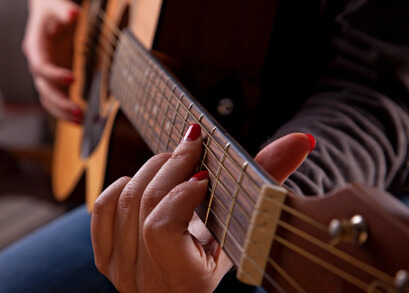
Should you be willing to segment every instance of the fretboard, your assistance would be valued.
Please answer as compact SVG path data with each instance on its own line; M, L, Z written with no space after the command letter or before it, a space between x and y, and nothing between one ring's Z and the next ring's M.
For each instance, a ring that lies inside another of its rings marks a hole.
M110 73L109 89L120 103L122 110L154 153L171 152L176 148L190 124L196 123L201 125L204 136L204 151L200 168L209 172L210 179L208 196L196 211L216 239L234 263L238 265L245 243L246 235L261 187L265 184L275 184L272 180L239 145L210 115L168 71L163 68L160 64L132 35L129 31L124 31L119 38Z

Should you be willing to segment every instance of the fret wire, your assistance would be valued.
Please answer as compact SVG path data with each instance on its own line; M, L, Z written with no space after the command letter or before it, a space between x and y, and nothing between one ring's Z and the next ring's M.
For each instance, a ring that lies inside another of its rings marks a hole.
M129 112L130 110L131 117L138 117L135 115L139 115L138 113L140 109L140 106L139 99L136 104L131 108L130 106L129 108ZM125 96L127 103L127 104L131 105L131 97L128 89L130 81L128 79L127 81L127 88ZM128 60L123 61L126 63L129 60L135 60L136 57L132 54L131 53L129 49L125 51L127 52L126 53L125 58L126 56ZM135 74L136 80L139 80L140 78L140 71L137 71L136 68L131 68L132 72L136 73ZM128 39L126 42L126 44L124 40L124 44L127 45L130 43ZM136 93L137 97L139 93Z
M243 177L243 171L244 173L248 165L247 161L243 164L242 171L239 176L239 178L237 182L233 196L233 199L231 203L230 209L229 209L227 222L225 226L225 229L222 242L221 247L223 247L225 239L226 234L228 229L233 211L237 198L239 190L239 187L242 181Z
M149 86L152 82L152 78L155 76L153 71L150 71L148 66L144 66L143 67L142 58L143 56L139 50L135 53L130 60L137 66L132 67L134 71L138 71L138 76L139 76L138 80L142 80L140 78L142 75L143 80L141 81L139 89L140 89L141 93L139 96L139 100L143 103L138 107L139 117L139 124L141 132L147 138L154 130L150 129L149 125L149 118L143 119L147 112L146 105L149 99L151 90L152 88ZM134 44L128 38L128 42L131 44L132 48L135 48ZM145 71L141 68L145 67ZM141 119L143 122L145 123L141 123ZM153 131L146 131L151 130Z
M192 108L193 104L194 103L191 103L188 110L187 111L186 115L182 123L182 128L180 132L183 135L185 132L185 126L189 125L187 121L187 120L190 114L192 116L191 112L190 112ZM180 137L179 140L178 144L179 144L183 137ZM184 96L183 93L180 100L181 102Z
M129 87L129 83L127 82L125 88L123 90L124 96L127 104L131 103L130 102ZM125 50L125 53L121 61L124 62L125 62L125 60L129 58L133 58L130 54L129 50ZM123 79L124 79L127 81L127 74L124 73L125 68L126 68L127 72L129 71L129 68L128 68L124 67L121 71L122 75L123 75ZM129 42L128 39L127 42ZM124 44L126 44L125 42Z
M143 111L144 97L145 89L143 86L145 83L146 76L142 70L141 69L140 71L138 67L133 67L132 69L138 72L137 79L137 80L141 80L139 89L139 93L137 93L138 99L137 104L134 109L134 113L139 116L136 116L137 123L135 124L139 125L139 126L142 131L144 125L141 120L143 119ZM139 51L137 51L128 59L132 62L138 64L140 63L140 57L141 55ZM126 37L128 44L132 45L131 40L127 39Z
M218 167L218 168L215 179L214 179L213 183L212 192L211 192L209 204L205 222L205 226L206 226L208 218L209 211L212 203L214 194L216 189L217 184L219 180L221 171L221 167L224 163L225 158L227 153L230 146L230 143L227 143L223 153L222 159Z
M147 90L148 94L146 96L146 101L145 106L144 115L146 115L146 120L145 118L146 124L146 129L147 127L150 131L149 130L146 134L147 138L150 143L148 144L152 144L152 142L155 136L155 129L150 125L151 119L151 113L149 109L149 103L152 107L153 102L152 99L152 91L156 93L157 91L152 87L148 85L146 86L148 87ZM152 76L148 79L152 79L153 73Z
M207 137L207 140L205 144L204 143L205 147L203 157L203 162L200 168L201 170L203 167L203 165L205 161L209 147L210 144L213 137L213 135L216 129L216 127L213 127L211 131L211 135ZM203 113L200 117L203 117ZM202 120L200 119L199 119L200 121Z
M143 87L142 86L142 90L143 92L141 97L142 103L142 105L140 109L140 119L145 116L145 104L147 103L148 97L146 93L147 93L147 89ZM146 69L145 68L145 72L142 73L144 80L142 84L149 83L149 79L150 79L148 70ZM148 120L144 119L145 126L148 126L146 121Z
M148 138L149 134L154 133L154 129L151 131L146 131L149 125L149 119L148 117L142 121L145 123L141 123L141 119L147 114L148 114L147 110L147 106L149 98L148 94L151 90L150 84L152 84L152 78L155 76L153 71L151 71L149 67L150 63L146 64L142 63L143 56L140 51L137 51L137 54L132 56L134 57L131 60L138 66L132 67L136 70L140 69L140 75L138 76L143 76L143 80L140 87L142 89L142 93L140 96L140 100L143 102L139 109L139 124L141 128L143 134ZM143 127L145 124L145 129L143 132ZM142 69L144 66L145 70ZM144 61L146 62L146 58ZM142 85L146 85L145 87Z
M158 97L159 92L157 89L157 84L159 81L159 79L157 78L153 80L157 83L153 85L154 95L152 100L151 109L150 111L153 115L153 122L152 129L153 127L155 134L156 132L157 121L158 113L158 107L160 107L161 98L159 96L159 100Z
M156 99L158 92L156 89L157 88L158 88L156 83L155 87L155 96L154 100L155 104L154 109L155 113L154 114L154 121L153 128L156 134L156 127L159 121L158 120L158 115L159 111L158 108L160 109L163 99L163 97L160 92L159 94L159 98L158 107L156 104L157 99ZM159 129L159 132L158 143L160 139L161 129ZM157 82L159 82L159 79L157 79Z
M175 110L174 117L173 115L172 123L170 125L170 131L168 132L169 134L167 143L166 147L166 151L168 150L170 139L171 134L174 127L175 120L178 112L179 110L180 104L178 104Z
M147 115L147 124L151 130L150 132L151 134L151 139L147 138L152 143L156 134L155 129L153 125L151 127L151 118L155 118L151 116L153 115L152 110L154 106L155 102L154 104L155 97L158 93L157 88L151 83L154 83L154 74L152 74L150 78L151 82L148 81L147 88L148 86L148 92L146 104L146 111L143 113Z
M154 91L154 94L152 99L151 100L151 105L149 113L152 113L153 115L153 123L152 127L154 131L155 134L156 132L155 127L156 127L158 112L158 105L160 106L160 102L157 106L157 99L158 93L161 93L158 90L158 83L160 82L158 77L156 76L155 75L150 86ZM159 101L161 101L160 97L159 100Z
M169 109L169 100L167 100L166 108L165 111L164 116L162 120L162 123L160 128L160 132L157 145L156 153L159 153L160 142L161 140L163 129L165 118ZM161 101L163 101L164 97L164 93L165 87L164 85L161 94Z

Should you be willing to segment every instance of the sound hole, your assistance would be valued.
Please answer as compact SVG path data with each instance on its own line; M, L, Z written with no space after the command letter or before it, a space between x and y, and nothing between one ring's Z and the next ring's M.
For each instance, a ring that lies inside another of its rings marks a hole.
M97 0L92 2L89 10L90 16L90 26L88 39L87 54L87 60L85 64L84 73L83 99L88 102L88 109L85 117L84 132L81 148L81 157L84 159L88 158L94 151L98 145L103 135L107 120L110 114L112 107L112 101L108 100L109 94L109 90L107 87L107 82L110 66L118 37L119 28L127 26L129 17L129 6L125 7L118 22L111 18L104 12L106 1Z

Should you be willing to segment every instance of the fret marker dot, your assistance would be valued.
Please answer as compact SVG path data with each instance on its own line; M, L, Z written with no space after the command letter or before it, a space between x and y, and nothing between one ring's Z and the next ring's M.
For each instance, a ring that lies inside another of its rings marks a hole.
M153 113L155 116L158 110L158 107L155 105L153 109Z
M166 124L166 129L169 130L171 125L170 124L169 120Z

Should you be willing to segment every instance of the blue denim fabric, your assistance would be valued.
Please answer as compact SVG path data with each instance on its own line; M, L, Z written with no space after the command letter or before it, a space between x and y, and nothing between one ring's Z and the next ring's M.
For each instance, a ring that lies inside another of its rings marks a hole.
M0 293L23 293L71 292L88 292L117 292L113 286L103 275L99 273L94 264L90 235L90 217L84 205L71 211L52 223L29 235L20 241L0 252Z

